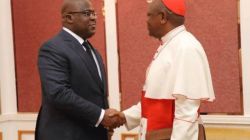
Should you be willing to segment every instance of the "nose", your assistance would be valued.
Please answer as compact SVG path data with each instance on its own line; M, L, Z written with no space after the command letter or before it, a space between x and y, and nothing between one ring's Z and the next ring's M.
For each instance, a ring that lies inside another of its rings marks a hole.
M96 19L97 18L97 14L94 12L90 14L90 18L92 19Z

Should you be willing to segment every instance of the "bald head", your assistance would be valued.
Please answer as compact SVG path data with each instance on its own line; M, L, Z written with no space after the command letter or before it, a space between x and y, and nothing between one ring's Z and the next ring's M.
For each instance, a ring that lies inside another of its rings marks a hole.
M74 11L85 10L81 8L83 7L87 4L88 0L64 0L63 3L62 7L61 8L61 14L63 15L70 12Z
M149 10L156 11L158 12L159 10L163 10L161 9L165 7L164 6L161 1L162 0L149 0L147 1L149 5Z
M90 37L95 34L96 24L96 18L94 9L90 0L64 0L61 10L62 18L62 25L84 39L86 39Z

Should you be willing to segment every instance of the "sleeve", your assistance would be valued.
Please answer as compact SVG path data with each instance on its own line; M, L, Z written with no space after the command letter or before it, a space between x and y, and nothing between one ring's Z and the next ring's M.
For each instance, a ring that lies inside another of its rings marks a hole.
M188 99L183 96L177 96L176 100L175 101L175 116L173 124L173 128L171 138L171 140L185 140L183 139L190 140L197 140L198 138L198 120L199 114L198 116L198 111L200 104L200 100L194 100Z
M105 113L105 111L106 110L102 109L101 114L96 124L95 123L95 127L98 127L102 121L104 117Z
M128 109L123 111L123 112L125 115L126 120L126 124L125 125L128 130L130 130L138 126L139 126L141 118L141 103L139 102L138 104L133 106Z
M101 114L101 108L76 94L71 87L70 80L70 72L69 63L65 54L56 50L53 45L47 43L43 45L40 50L38 58L38 65L40 76L42 87L44 103L45 102L58 110L75 119L86 122L90 125L94 127L97 122Z

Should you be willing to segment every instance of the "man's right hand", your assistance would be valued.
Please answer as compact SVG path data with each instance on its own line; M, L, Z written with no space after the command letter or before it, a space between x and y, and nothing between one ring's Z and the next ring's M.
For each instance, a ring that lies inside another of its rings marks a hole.
M106 109L105 112L103 119L101 122L101 123L105 128L112 129L119 127L122 125L126 122L126 120L123 114L123 117L121 113L121 112L118 111L114 109Z

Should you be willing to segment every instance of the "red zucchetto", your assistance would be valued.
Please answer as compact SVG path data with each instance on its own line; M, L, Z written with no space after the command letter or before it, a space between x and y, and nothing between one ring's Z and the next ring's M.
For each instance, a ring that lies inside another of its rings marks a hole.
M174 13L178 15L184 16L185 14L185 3L184 1L186 0L162 0L163 4L170 10Z

